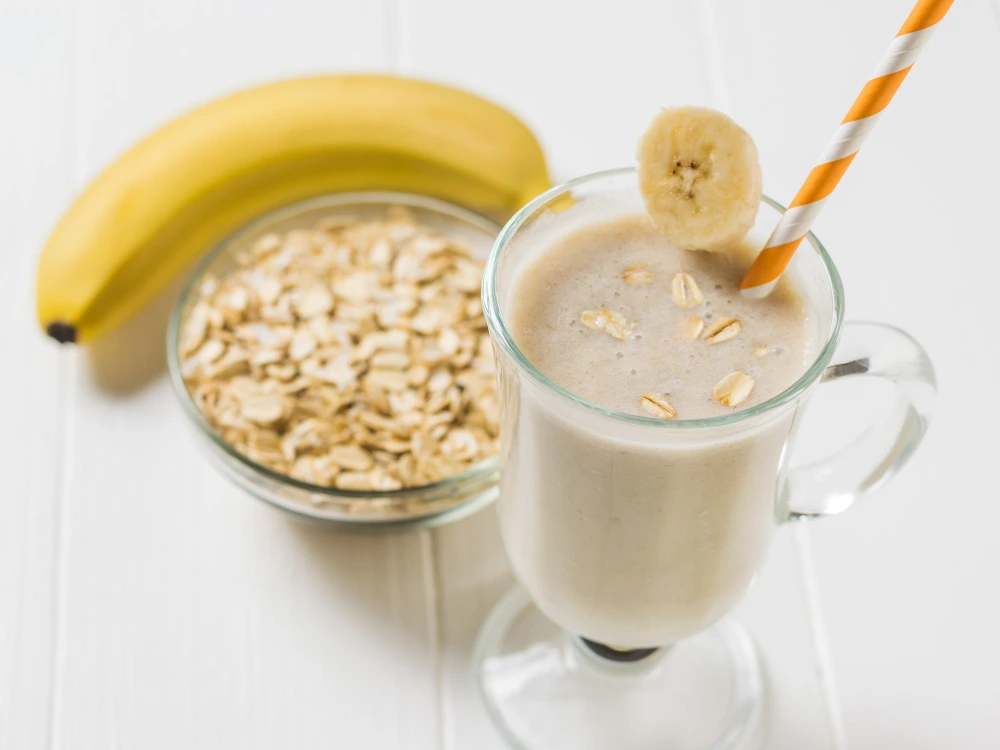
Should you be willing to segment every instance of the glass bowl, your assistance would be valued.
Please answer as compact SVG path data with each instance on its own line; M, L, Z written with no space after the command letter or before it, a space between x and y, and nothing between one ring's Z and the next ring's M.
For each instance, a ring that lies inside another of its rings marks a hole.
M234 449L211 427L194 402L181 375L178 339L181 324L198 299L198 289L206 274L218 277L236 266L235 257L264 234L311 227L322 217L348 215L360 218L381 217L391 205L409 207L418 222L448 236L464 241L476 256L485 260L500 227L486 218L446 202L410 194L389 192L358 192L329 195L289 205L257 219L220 243L197 266L172 311L167 334L167 358L172 386L201 443L224 475L255 497L300 518L323 525L360 528L439 525L468 515L497 499L500 458L492 456L451 477L423 486L387 491L350 491L311 484L288 477L256 462Z

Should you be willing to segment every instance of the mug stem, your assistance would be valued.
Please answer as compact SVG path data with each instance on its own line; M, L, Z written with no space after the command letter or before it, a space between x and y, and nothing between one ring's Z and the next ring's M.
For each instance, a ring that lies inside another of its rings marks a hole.
M578 640L595 656L616 663L631 663L641 661L655 654L662 649L658 647L623 649L617 648L593 641L581 636Z
M754 644L747 634L729 619L670 646L645 649L614 649L565 631L541 612L523 589L516 588L500 600L486 620L474 647L474 663L478 684L488 712L508 746L528 750L642 750L657 747L691 746L691 738L702 738L698 747L735 750L759 739L762 726L764 684ZM638 660L626 662L617 660L624 653Z

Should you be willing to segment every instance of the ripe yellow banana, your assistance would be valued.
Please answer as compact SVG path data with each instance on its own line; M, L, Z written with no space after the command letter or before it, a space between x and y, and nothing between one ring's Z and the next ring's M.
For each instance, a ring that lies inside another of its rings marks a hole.
M524 124L504 109L468 93L440 85L389 76L347 75L294 79L247 90L207 104L166 125L123 154L79 196L55 228L43 251L37 277L37 312L42 328L59 341L89 341L129 316L204 251L243 224L262 213L297 200L332 192L369 189L396 190L439 197L502 221L550 184L540 145Z

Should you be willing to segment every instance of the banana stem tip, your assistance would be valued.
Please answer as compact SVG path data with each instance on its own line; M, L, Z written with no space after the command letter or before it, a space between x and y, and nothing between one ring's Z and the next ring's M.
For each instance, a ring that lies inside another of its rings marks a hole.
M74 325L59 321L49 323L46 327L46 333L52 338L61 344L75 343L77 339L77 333Z

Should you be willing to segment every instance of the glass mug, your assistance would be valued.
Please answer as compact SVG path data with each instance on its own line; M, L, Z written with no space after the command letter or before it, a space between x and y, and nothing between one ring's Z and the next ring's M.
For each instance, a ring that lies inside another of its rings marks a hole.
M903 331L876 323L843 324L844 294L837 270L819 241L810 233L788 268L807 300L818 346L816 359L794 385L762 404L719 417L696 420L665 420L622 414L588 403L551 382L524 357L505 326L512 291L523 268L560 237L593 223L645 212L632 168L585 176L546 192L512 218L496 241L484 275L483 306L496 353L501 407L501 487L498 508L502 537L514 574L522 586L499 604L485 624L475 651L480 683L488 709L507 738L518 748L735 747L757 728L761 696L759 668L750 641L734 623L721 620L744 595L765 556L775 528L787 519L838 513L893 474L911 455L929 423L935 388L933 370L925 351ZM787 461L803 405L818 384L847 377L875 377L895 383L895 399L889 413L847 448L821 463L792 468ZM750 241L761 247L784 209L765 196Z

